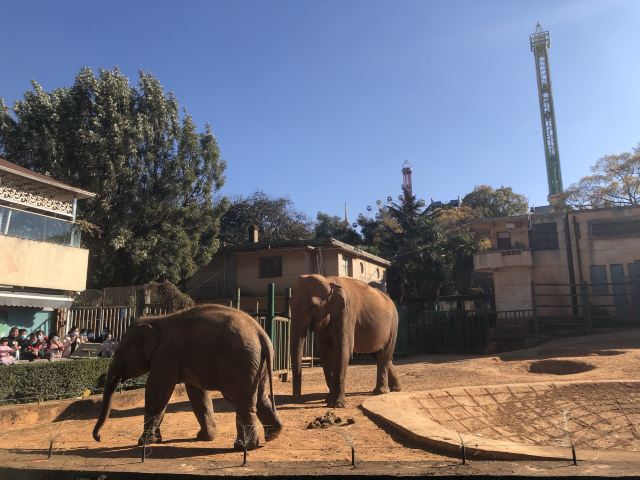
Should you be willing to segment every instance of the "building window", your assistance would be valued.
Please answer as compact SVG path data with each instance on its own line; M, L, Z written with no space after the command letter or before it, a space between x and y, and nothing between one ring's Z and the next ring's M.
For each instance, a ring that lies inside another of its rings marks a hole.
M271 256L269 257L261 257L259 260L259 277L262 278L282 277L282 256Z
M531 230L529 230L529 245L532 250L555 250L559 249L558 234L556 222L533 224Z
M640 236L640 220L626 220L622 221L597 223L591 223L591 236L595 238L620 237L633 237Z
M353 275L352 268L352 259L348 257L343 255L342 260L342 275L351 277Z
M360 262L360 273L363 274L364 274L365 270L364 263L362 262Z
M509 232L498 232L497 235L497 244L498 250L509 250L512 248L511 243L511 233Z
M380 272L379 268L376 268L376 278L379 279L380 279Z
M592 288L592 294L599 295L604 295L609 294L609 289L607 275L607 270L605 265L590 265L590 280Z

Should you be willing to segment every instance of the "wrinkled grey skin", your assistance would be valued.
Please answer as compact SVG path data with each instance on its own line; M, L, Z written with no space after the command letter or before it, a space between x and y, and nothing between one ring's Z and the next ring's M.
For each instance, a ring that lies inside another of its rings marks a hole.
M299 276L292 289L291 308L292 320L290 341L293 376L293 400L300 401L301 396L302 374L301 365L303 344L308 331L314 331L319 343L319 353L327 384L330 391L326 401L329 407L345 407L345 382L348 363L354 353L375 353L377 364L377 379L374 393L378 394L401 390L392 362L397 337L398 315L394 303L386 294L358 280L344 277L325 277L316 274Z
M249 449L259 446L255 416L262 422L266 441L279 436L282 426L276 411L273 397L271 361L273 357L273 349L269 338L255 320L244 312L219 305L203 305L170 315L155 317L144 317L135 321L127 330L118 346L107 374L100 415L93 431L94 440L100 441L100 431L110 413L113 393L119 383L149 372L145 394L144 430L138 444L161 442L160 426L167 404L177 383L184 382L187 394L200 427L197 440L213 440L216 432L213 405L208 390L218 390L236 409L237 438L233 445L240 450L245 443ZM267 395L267 380L271 395Z

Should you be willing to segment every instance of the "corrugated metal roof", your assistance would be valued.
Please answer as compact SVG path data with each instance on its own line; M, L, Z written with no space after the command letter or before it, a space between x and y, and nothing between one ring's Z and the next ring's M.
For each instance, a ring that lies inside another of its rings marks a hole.
M0 306L28 307L41 308L69 308L73 302L73 298L63 295L57 295L22 292L4 292L0 291Z

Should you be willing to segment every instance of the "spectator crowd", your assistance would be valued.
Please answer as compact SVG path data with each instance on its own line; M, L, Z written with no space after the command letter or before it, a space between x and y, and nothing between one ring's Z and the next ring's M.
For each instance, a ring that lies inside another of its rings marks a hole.
M8 336L0 338L0 365L10 365L19 360L26 360L30 361L44 359L51 361L57 359L71 357L81 345L86 343L101 344L99 356L112 357L118 342L112 336L108 328L104 328L100 335L86 329L79 330L77 326L73 326L67 334L61 338L58 332L51 332L48 336L41 330L33 331L27 335L27 330L16 327L11 328Z

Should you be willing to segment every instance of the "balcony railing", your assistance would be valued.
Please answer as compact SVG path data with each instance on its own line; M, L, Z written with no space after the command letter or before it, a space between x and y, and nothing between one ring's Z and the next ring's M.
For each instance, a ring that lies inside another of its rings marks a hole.
M514 267L532 267L532 258L530 250L514 249L509 250L491 251L482 252L474 255L474 269L477 271L491 271L496 269Z
M44 215L3 206L0 206L0 234L15 237L44 242L76 247L80 247L80 231L77 225L72 222Z

